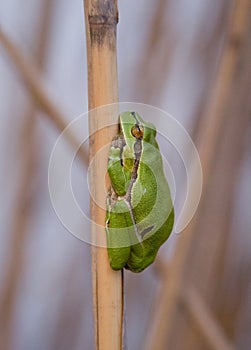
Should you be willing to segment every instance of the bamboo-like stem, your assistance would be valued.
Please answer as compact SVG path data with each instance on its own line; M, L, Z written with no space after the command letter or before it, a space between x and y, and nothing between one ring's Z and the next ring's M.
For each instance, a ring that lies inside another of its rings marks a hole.
M236 0L235 7L229 28L225 47L222 56L213 92L208 109L200 130L201 139L198 146L203 169L204 193L205 193L209 179L210 172L213 162L213 156L216 151L215 147L217 144L224 121L224 111L227 99L229 95L239 52L240 45L247 22L247 11L249 4L249 0ZM171 333L182 289L185 288L187 262L195 232L196 220L193 220L180 237L177 243L175 255L169 270L168 278L164 279L160 294L157 298L157 302L152 322L153 326L146 344L146 349L157 349L159 350L166 349L171 337ZM194 179L194 186L196 186L196 179ZM195 217L198 218L199 209Z
M46 114L49 119L55 126L60 133L66 128L67 124L66 119L52 100L43 84L43 80L39 71L40 70L36 68L36 64L32 60L27 58L16 46L4 31L0 27L0 41L2 45L13 62L18 71L22 78L25 84L27 89L35 102ZM75 137L70 132L66 132L65 135L70 144L74 147L74 149L78 148L79 144ZM82 161L87 165L87 154L82 146L79 150L78 154Z
M106 118L106 122L113 124L117 122L117 117L112 115L106 115L98 112L89 116L90 148L90 161L95 158L95 163L91 170L90 183L90 187L91 193L95 195L96 202L91 199L91 216L92 222L101 225L99 231L94 223L91 228L93 237L97 242L97 246L92 247L93 300L93 308L95 332L95 345L97 350L117 350L122 348L123 304L123 280L121 271L117 272L113 271L110 267L108 259L107 250L98 246L98 241L99 237L104 238L105 234L104 226L105 220L105 210L99 207L96 203L102 203L105 205L104 176L107 166L108 153L102 159L95 157L100 149L104 146L110 144L111 140L117 131L116 125L112 127L99 130L103 122L103 118ZM113 0L108 1L98 0L84 0L87 44L88 68L88 79L89 109L118 101L116 42L116 27L118 18L117 9L117 1Z

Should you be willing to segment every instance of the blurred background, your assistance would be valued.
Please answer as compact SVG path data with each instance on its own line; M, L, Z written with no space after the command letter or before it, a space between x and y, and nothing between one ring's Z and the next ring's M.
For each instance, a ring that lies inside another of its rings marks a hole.
M128 348L132 349L217 350L249 350L251 346L251 218L250 214L251 134L250 116L251 108L251 4L249 0L163 0L147 1L119 0L118 49L119 100L146 103L161 108L175 117L189 132L201 156L204 177L203 192L199 207L187 233L172 236L160 251L159 260L141 274L125 273ZM0 287L0 348L4 350L67 350L94 349L92 310L90 246L71 235L57 218L50 201L47 181L48 163L53 146L59 134L70 121L87 110L87 71L83 1L49 0L9 0L0 3L0 102L0 167L1 204ZM78 200L88 212L87 166L82 156L74 161L73 173L74 187L78 192ZM184 170L174 155L170 155L176 177L177 192L184 187L185 177ZM58 196L64 190L58 181Z

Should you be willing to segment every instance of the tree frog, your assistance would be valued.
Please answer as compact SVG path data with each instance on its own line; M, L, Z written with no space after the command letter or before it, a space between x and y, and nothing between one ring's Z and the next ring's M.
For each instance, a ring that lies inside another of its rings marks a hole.
M106 228L108 255L112 269L117 270L125 268L135 272L141 272L153 262L160 247L167 239L172 231L174 220L174 211L168 183L164 175L162 157L156 139L156 129L153 124L145 121L135 112L122 112L119 117L119 133L112 141L108 162L108 173L111 181L111 185L107 197Z

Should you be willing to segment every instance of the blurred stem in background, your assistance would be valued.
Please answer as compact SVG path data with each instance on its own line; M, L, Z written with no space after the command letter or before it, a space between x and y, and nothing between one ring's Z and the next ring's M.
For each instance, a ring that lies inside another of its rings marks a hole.
M161 350L169 347L175 348L172 342L174 338L174 321L181 315L179 307L185 292L190 290L187 285L189 276L191 272L191 260L194 253L194 244L200 240L203 236L198 229L199 226L202 231L207 228L221 236L221 231L220 227L207 221L201 226L198 225L203 218L203 210L206 210L205 200L208 195L208 188L211 184L213 174L216 172L214 168L216 155L218 151L221 139L226 130L226 126L229 122L227 112L227 108L232 91L235 86L234 78L238 71L238 67L240 51L244 42L250 5L248 0L242 1L236 0L229 20L221 57L215 82L212 87L210 99L198 133L198 149L200 154L203 170L204 178L202 199L200 206L197 211L196 216L179 238L175 250L174 257L168 269L169 273L164 275L162 286L160 293L156 300L156 304L152 321L154 325L149 333L147 345L147 349L155 348ZM226 349L226 350L235 348L225 335L223 330L217 319L213 319L211 314L208 318L201 318L197 325L200 326L199 330L206 341L208 346L219 350ZM212 235L209 231L206 237L211 236L210 241L210 248L211 256L215 252L214 245L217 244L217 237L213 239ZM185 303L196 300L200 300L200 298L191 298L191 293L185 298ZM189 312L196 312L197 308L190 307ZM208 307L201 307L197 309L206 311ZM246 122L239 124L244 128L247 126ZM230 188L233 180L230 177ZM204 286L202 281L198 287ZM234 98L241 97L234 94ZM212 327L206 327L210 323ZM180 333L180 328L176 329ZM248 97L244 94L246 100ZM214 258L209 261L213 262ZM198 319L197 316L193 319Z
M173 2L169 0L157 0L153 9L154 11L148 27L149 35L144 47L144 51L140 56L140 60L137 65L137 76L135 80L134 88L136 97L138 94L143 102L151 104L156 96L156 92L160 93L163 89L173 60L173 55L177 42L177 32L172 28L171 21L166 19L170 17L170 6ZM162 72L162 75L157 73Z
M24 56L17 46L14 45L9 37L4 32L1 28L0 31L0 41L3 46L8 54L15 65L25 84L37 108L41 109L57 129L60 133L67 127L67 123L66 119L60 110L55 104L46 90L44 86L40 68L36 65L34 61ZM88 160L87 153L83 146L79 147L79 143L75 136L68 131L68 128L65 132L65 136L69 143L75 149L79 149L77 156L82 160L83 164L87 164ZM40 64L41 66L41 59Z
M11 230L8 234L10 237L10 250L8 254L9 260L6 270L6 276L3 284L4 288L1 294L0 305L0 343L2 349L9 350L13 349L12 338L12 332L13 320L15 313L15 308L17 300L19 283L24 271L25 249L28 237L28 226L31 215L33 196L32 186L36 177L36 166L38 159L38 150L35 143L36 117L37 107L32 101L22 112L24 121L23 128L19 135L19 148L17 152L22 160L21 169L15 169L19 176L18 189L12 214L12 226ZM46 57L47 44L50 33L50 28L51 10L54 2L50 0L44 0L40 21L37 25L36 36L34 40L36 43L36 49L35 56L38 69L42 72ZM13 132L17 132L14 128Z

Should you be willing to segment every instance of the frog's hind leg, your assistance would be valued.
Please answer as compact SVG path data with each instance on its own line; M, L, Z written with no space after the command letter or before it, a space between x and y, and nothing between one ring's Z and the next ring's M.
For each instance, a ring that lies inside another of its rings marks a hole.
M106 228L107 236L107 242L108 254L111 267L115 270L119 270L123 268L126 264L130 256L131 249L130 242L130 231L132 228L133 224L131 220L130 214L128 210L128 207L123 199L116 201L113 207L109 214L109 218L107 220L107 230Z

